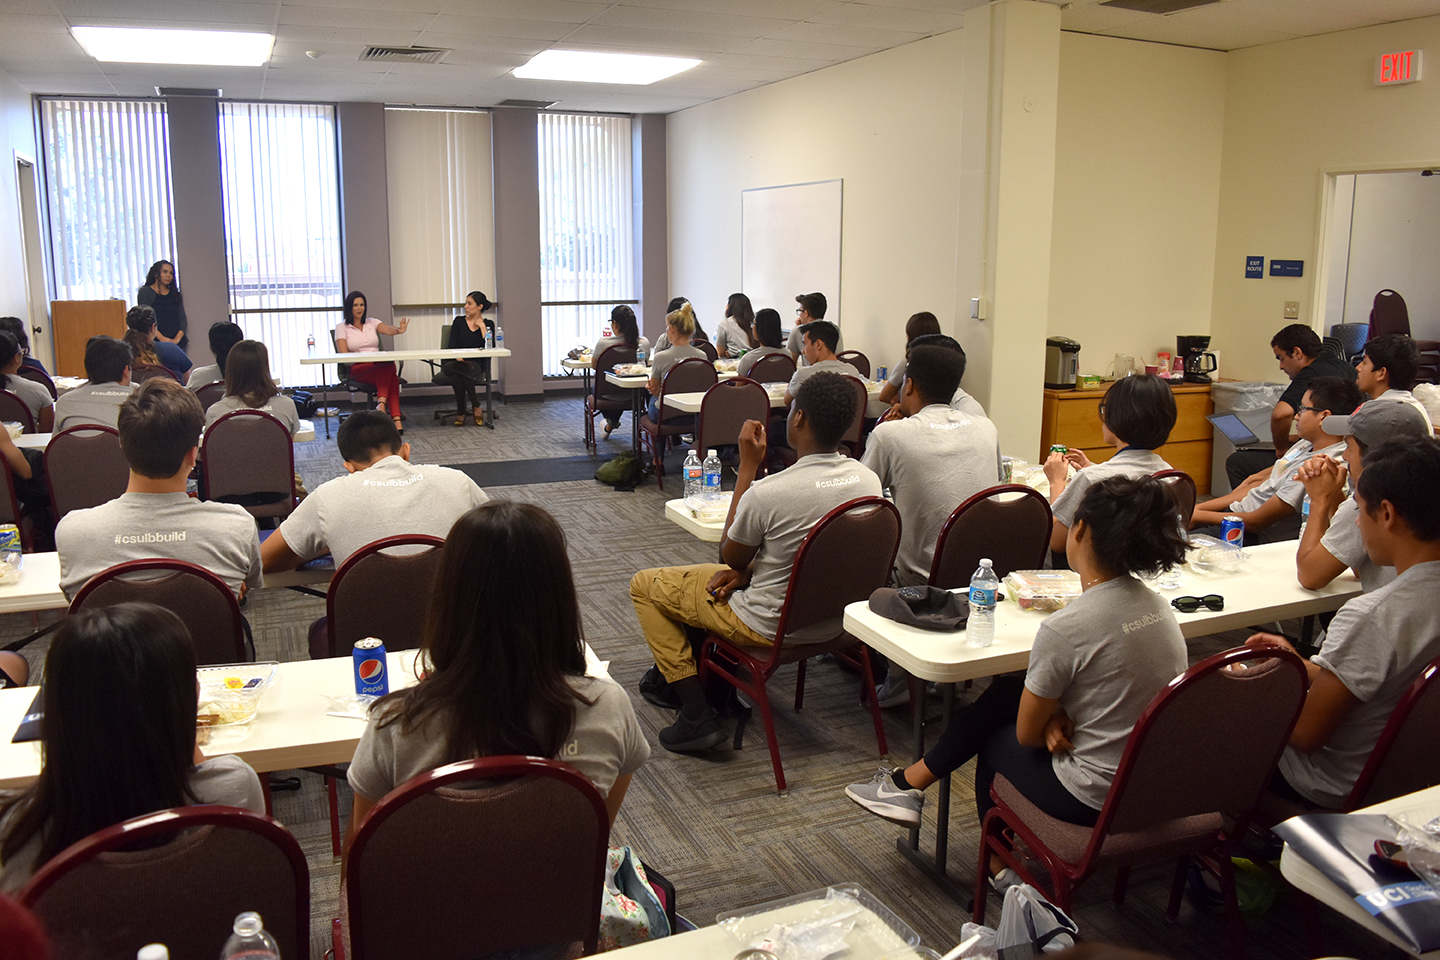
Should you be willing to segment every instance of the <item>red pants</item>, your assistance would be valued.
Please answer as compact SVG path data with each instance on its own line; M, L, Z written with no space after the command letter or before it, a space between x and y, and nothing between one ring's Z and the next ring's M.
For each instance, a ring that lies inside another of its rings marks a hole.
M386 409L390 416L397 419L401 416L399 400L400 390L396 365L392 362L367 362L352 364L349 371L349 378L376 385L378 399L386 402Z

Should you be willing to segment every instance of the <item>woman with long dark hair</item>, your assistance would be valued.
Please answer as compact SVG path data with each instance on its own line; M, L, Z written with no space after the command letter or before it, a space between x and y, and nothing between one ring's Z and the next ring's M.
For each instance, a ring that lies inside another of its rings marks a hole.
M461 427L465 422L466 399L468 395L475 425L483 425L483 413L477 397L476 384L490 379L490 358L485 358L445 360L439 372L432 377L432 383L451 386L457 403L454 426ZM493 305L482 291L472 291L466 296L463 306L463 314L454 318L448 340L448 347L456 349L484 349L487 345L487 332L492 338L495 330L495 321L482 317L482 311L490 309Z
M717 328L714 345L720 358L737 357L750 348L752 327L755 316L750 299L743 293L736 292L729 295L724 312L724 317Z
M129 310L126 315L127 329L123 339L130 345L134 355L133 364L159 364L169 370L181 383L185 383L193 365L187 354L175 344L160 338L155 312L150 306L137 305Z
M35 783L0 808L0 892L15 892L37 869L67 847L97 831L147 813L194 804L225 804L264 813L264 800L257 773L233 754L205 759L196 743L197 686L194 648L188 630L172 612L150 604L128 603L77 613L66 619L55 633L46 659L41 742L45 762Z
M595 345L591 354L592 367L599 359L605 350L612 346L623 345L635 348L638 356L642 354L649 358L651 345L648 338L640 335L637 318L632 308L628 305L621 304L613 307L610 318L612 333L610 337L602 337ZM607 440L620 423L621 412L605 413L605 422L603 428L603 435Z
M206 428L221 417L240 410L257 410L267 413L281 421L292 435L299 429L299 418L293 399L278 392L271 373L267 347L262 343L247 339L235 344L227 353L224 397L206 409Z
M8 331L0 330L0 388L17 396L29 411L39 433L48 433L52 430L54 418L54 400L47 389L39 383L20 376L19 372L25 360L25 353L16 339Z
M344 297L343 321L335 330L336 349L342 353L372 354L380 351L379 335L394 336L402 334L408 329L408 318L402 318L397 327L366 316L367 302L363 293L354 289ZM397 429L403 433L402 417L400 409L398 373L394 362L357 362L350 366L349 376L353 379L374 384L377 389L377 409L390 415Z
M158 337L183 349L188 345L188 322L173 264L167 260L159 260L150 267L144 283L137 292L136 304L154 308L157 321Z
M588 675L577 595L561 529L552 516L536 505L496 500L473 509L454 524L444 545L420 654L432 667L414 687L389 694L375 705L348 774L355 792L350 837L370 808L394 788L417 775L446 764L485 756L528 755L560 759L585 775L605 798L612 823L635 771L648 759L649 747L635 717L628 695L608 677Z
M762 308L756 314L749 331L750 348L741 358L736 370L740 376L749 376L750 371L758 361L769 355L786 353L779 312L771 308Z

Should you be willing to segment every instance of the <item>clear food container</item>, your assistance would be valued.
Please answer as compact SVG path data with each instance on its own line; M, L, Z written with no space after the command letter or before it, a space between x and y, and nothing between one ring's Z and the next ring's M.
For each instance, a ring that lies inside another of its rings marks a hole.
M1081 594L1081 584L1078 572L1065 570L1017 570L1005 576L1004 584L1011 599L1017 602L1022 609L1031 609L1041 612L1051 612L1061 609Z
M827 956L840 960L877 960L920 946L920 935L859 884L844 883L790 897L719 914L715 922L745 949L766 949L782 960L819 960Z
M256 716L261 698L274 682L278 661L263 661L255 663L240 663L200 667L196 672L200 687L197 720L203 742L207 742L210 734L236 730L249 724Z

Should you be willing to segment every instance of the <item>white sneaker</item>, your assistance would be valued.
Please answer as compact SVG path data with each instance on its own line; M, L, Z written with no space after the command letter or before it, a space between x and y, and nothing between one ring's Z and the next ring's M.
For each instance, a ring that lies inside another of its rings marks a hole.
M994 892L1002 897L1010 887L1021 885L1025 881L1012 869L1006 866L997 874L989 878L988 882L990 887Z
M892 822L907 826L919 826L924 802L923 791L917 789L901 790L894 785L893 776L896 768L888 769L881 767L870 782L850 784L845 791L848 797L872 813Z

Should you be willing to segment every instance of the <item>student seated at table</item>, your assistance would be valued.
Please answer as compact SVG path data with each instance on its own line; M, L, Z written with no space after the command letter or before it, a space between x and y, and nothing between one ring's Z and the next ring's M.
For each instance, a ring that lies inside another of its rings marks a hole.
M794 299L799 305L796 309L796 319L790 330L786 345L786 349L796 361L798 367L807 366L810 362L804 354L802 334L804 325L825 318L828 307L827 299L821 291L798 295ZM836 345L832 349L833 353L843 350L843 337L837 337Z
M45 480L43 451L32 447L19 448L6 430L0 430L0 457L11 472L17 501L23 518L29 524L34 550L45 553L54 549L54 523L48 486Z
M606 350L613 346L626 346L635 347L638 355L642 353L648 358L650 354L650 340L640 335L637 320L633 310L630 306L622 304L613 308L610 317L612 336L601 338L595 345L591 354L592 368ZM606 440L619 425L621 412L617 412L604 414L603 436Z
M1251 476L1241 486L1225 496L1197 504L1189 524L1195 532L1220 537L1220 523L1227 516L1238 516L1244 523L1244 543L1248 545L1298 538L1302 506L1306 495L1303 483L1296 476L1301 465L1311 456L1341 457L1345 445L1323 431L1322 423L1330 415L1349 415L1365 398L1354 382L1339 377L1323 377L1311 380L1294 417L1300 439L1270 468Z
M265 571L286 571L327 552L333 555L337 569L352 554L369 543L389 536L421 534L444 538L459 517L487 500L485 493L462 471L440 466L416 466L409 463L410 447L383 411L371 410L353 414L342 423L336 438L347 474L326 482L309 494L266 540L261 551Z
M49 377L49 373L40 361L31 355L31 346L26 329L26 324L19 317L0 317L0 329L14 336L21 348L24 359L22 363L22 369L33 369Z
M741 357L737 366L737 375L748 377L752 368L762 359L767 356L787 353L782 346L783 337L779 313L771 308L763 308L756 313L750 329L750 349Z
M411 778L445 764L486 756L525 755L561 759L587 777L602 795L613 824L634 773L647 761L650 749L625 692L607 676L588 675L578 599L563 534L553 517L537 505L497 500L470 511L456 522L444 546L419 656L434 665L415 686L384 696L373 708L347 776L355 794L346 845L347 852L359 821L382 797Z
M215 358L216 363L194 367L186 383L187 388L197 392L203 387L212 383L224 383L226 359L231 348L236 344L245 339L244 333L238 324L228 321L221 321L211 325L208 334L210 348Z
M1406 334L1393 333L1374 338L1365 343L1363 356L1356 367L1356 383L1368 398L1378 400L1397 400L1411 404L1418 408L1433 429L1433 423L1424 405L1411 393L1417 382L1421 354L1414 340Z
M900 417L877 425L867 441L862 462L876 473L884 487L889 488L903 521L893 580L896 586L917 586L928 582L938 536L953 510L969 497L998 483L1001 459L997 430L987 418L974 418L950 409L949 402L960 382L964 368L964 354L936 345L923 345L912 349L899 403ZM909 701L908 674L892 663L884 683L876 689L881 707L897 706Z
M1050 454L1043 467L1049 483L1053 520L1051 547L1056 552L1066 551L1067 535L1079 504L1091 486L1108 477L1149 475L1171 467L1153 450L1166 442L1177 417L1176 405L1168 383L1153 375L1136 375L1119 380L1106 393L1098 406L1103 438L1118 451L1108 460L1095 465L1080 449ZM1078 470L1073 478L1066 479L1070 465Z
M71 599L89 578L125 560L170 559L192 562L219 576L240 597L262 583L259 543L255 520L242 506L195 499L187 494L187 481L195 465L205 415L196 396L174 381L158 377L142 384L118 410L119 443L131 470L125 494L97 507L71 511L58 523L55 536L61 572L60 587Z
M1271 786L1286 798L1328 808L1338 808L1350 792L1399 698L1429 662L1440 654L1440 505L1434 491L1440 486L1440 444L1432 436L1392 439L1367 450L1355 494L1359 532L1366 551L1376 564L1395 568L1396 579L1343 605L1331 622L1320 651L1307 662L1310 683L1304 705ZM1283 637L1262 633L1250 637L1249 644L1291 647Z
M38 432L47 433L52 432L55 416L54 401L46 387L39 383L20 376L19 372L23 363L24 355L18 342L10 333L0 330L0 388L14 394L25 405Z
M135 364L158 364L164 366L183 384L186 380L193 365L187 354L176 344L158 337L158 330L155 312L151 307L142 305L130 308L126 316L127 331L124 338L133 350Z
M878 400L888 404L897 405L906 372L910 344L918 337L925 335L941 335L940 323L933 313L923 311L911 315L905 324L906 358L892 368L889 379L882 388Z
M150 604L128 603L71 614L55 632L46 658L41 739L44 762L36 782L0 808L0 891L12 893L24 885L38 868L72 844L100 830L144 814L194 804L222 804L265 813L264 797L257 774L237 756L223 755L205 759L197 742L197 686L194 648L188 630L172 612Z
M116 427L120 405L131 396L135 388L131 383L130 370L133 352L127 343L105 335L96 335L87 340L84 363L88 383L62 394L55 403L55 432L84 424L94 424Z
M647 389L651 396L647 411L652 421L656 423L661 422L658 400L666 374L674 366L684 360L692 358L706 359L706 354L698 348L691 345L690 341L696 329L696 323L691 305L684 301L678 308L667 315L664 342L668 344L668 349L657 346L651 365ZM683 415L682 417L672 416L666 419L670 423L693 422L693 415Z
M715 344L718 359L736 358L750 348L755 314L749 297L743 293L737 292L729 295L724 311L724 317L718 326Z
M207 409L205 415L205 425L207 429L221 417L240 410L259 410L279 419L292 436L299 430L299 417L293 400L279 392L272 378L267 348L264 344L253 340L243 340L228 351L225 396Z
M1087 827L1095 823L1133 727L1151 700L1188 666L1185 641L1167 600L1137 577L1155 575L1184 561L1186 543L1174 518L1174 502L1161 482L1149 477L1111 476L1089 486L1067 529L1066 549L1070 565L1081 577L1082 595L1038 625L1026 673L997 676L975 702L959 710L925 757L906 768L881 769L871 782L851 784L845 794L865 809L888 820L913 826L920 822L926 788L978 756L974 792L979 818L991 808L990 788L996 773L1005 776L1029 801L1054 818Z
M756 475L766 455L765 425L747 420L740 433L737 479L720 543L724 563L649 569L636 572L629 585L640 628L657 664L641 681L640 692L651 703L680 710L675 723L658 733L661 744L671 751L699 751L719 744L727 735L706 700L685 626L705 629L739 643L768 647L773 641L795 556L810 529L833 508L858 497L879 496L882 488L873 471L838 451L842 436L854 418L858 398L841 376L821 372L803 382L789 415L789 437L800 459L786 471L757 480ZM791 644L829 640L839 632L839 623L817 625L783 638Z
M677 296L670 300L666 309L667 316L678 311L685 306L689 306L691 318L694 324L688 343L693 346L699 341L709 341L709 337L701 325L693 306L687 298ZM653 354L657 355L668 351L677 344L666 336L661 336L654 344Z
M921 346L940 346L959 354L961 362L962 385L957 387L949 402L951 409L972 418L989 419L984 407L963 388L963 376L967 357L961 345L952 337L942 334L921 334L908 343L906 349L907 359L911 349ZM897 402L880 419L893 419L900 415Z
M795 371L786 390L784 401L787 406L793 401L801 384L810 377L820 372L829 372L852 377L864 381L865 377L852 365L838 359L836 355L839 341L839 329L828 321L818 320L801 326L802 352L808 363Z
M1366 593L1394 580L1395 570L1370 558L1358 530L1358 506L1353 496L1347 496L1347 477L1352 487L1363 474L1367 450L1390 439L1428 436L1431 432L1425 419L1412 405L1394 400L1370 400L1360 405L1350 416L1328 416L1320 427L1328 436L1345 438L1343 463L1330 457L1311 456L1296 471L1311 501L1309 520L1301 536L1297 551L1297 575L1300 584L1308 589L1320 589L1349 568L1354 571Z

